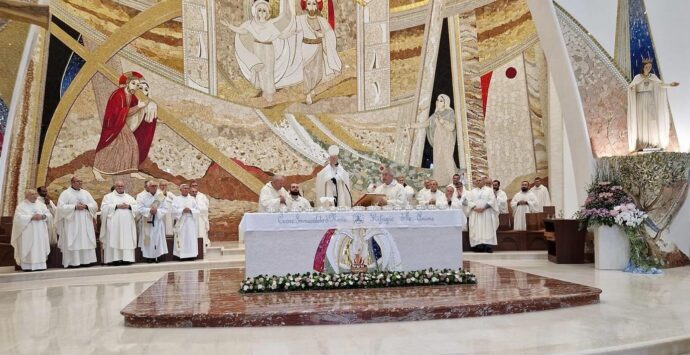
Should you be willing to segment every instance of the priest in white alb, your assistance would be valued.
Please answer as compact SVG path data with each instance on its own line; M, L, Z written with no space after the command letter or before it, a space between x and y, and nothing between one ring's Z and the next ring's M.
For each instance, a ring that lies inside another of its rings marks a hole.
M173 255L177 256L180 260L194 260L198 255L198 228L197 223L199 211L197 207L196 199L189 194L190 188L188 184L182 184L180 187L181 196L177 196L173 199L172 212L175 221L173 251Z
M20 266L23 271L28 271L43 270L47 268L46 263L47 258L50 251L51 229L53 218L45 203L37 201L38 193L34 190L27 190L25 193L25 199L17 205L13 219L11 239L11 245L14 249L14 257L16 264Z
M317 174L315 184L316 195L315 202L317 207L328 207L332 206L343 207L352 207L352 201L350 179L348 172L340 165L338 160L339 148L336 146L330 146L328 150L329 156L326 166Z
M303 211L311 208L310 202L303 197L302 197L299 184L293 183L290 187L289 198L285 200L289 211Z
M404 175L401 175L397 177L397 182L404 187L406 193L407 203L408 205L412 205L412 201L415 195L415 191L413 187L406 184L405 177Z
M547 206L552 206L552 204L549 193L548 188L541 183L541 177L536 177L534 182L534 186L529 190L536 196L538 204L536 212L543 212L543 208Z
M500 188L500 181L498 180L493 180L492 186L494 191L495 196L497 200L498 205L498 209L500 214L509 213L508 206L508 199L506 193L502 190Z
M198 190L198 183L192 182L190 185L190 195L195 198L197 203L197 207L199 210L197 225L199 229L199 233L198 238L203 239L205 248L210 245L210 241L208 235L210 225L209 220L209 200L207 196Z
M492 186L492 181L487 177L482 177L483 186L474 191L468 203L468 207L470 211L469 220L469 236L470 244L473 250L479 252L492 252L491 245L497 245L496 231L498 227L498 210L497 201Z
M97 262L96 253L95 221L98 210L98 205L89 192L81 188L82 184L81 178L75 175L70 180L71 186L60 194L58 201L56 217L56 228L59 236L58 245L61 250L63 257L63 265L65 268L71 266L89 265Z
M287 208L287 201L289 197L287 192L283 187L285 180L283 176L279 175L274 175L271 181L264 185L260 191L259 198L259 205L258 212L263 212L278 211L283 207Z
M138 245L141 249L143 257L149 262L159 262L158 258L168 253L166 238L166 225L165 221L166 217L169 213L166 201L166 197L161 190L158 190L158 183L154 180L147 182L144 190L137 195L137 212L139 216L137 228L139 239Z
M444 192L440 191L438 188L438 182L435 180L431 180L429 184L429 191L424 195L422 200L418 201L420 205L434 205L440 207L448 203Z
M415 197L416 200L419 205L420 201L424 201L429 199L429 190L431 179L425 179L423 183L423 188L418 191Z
M172 237L174 233L173 224L173 219L171 211L172 207L172 203L175 196L173 193L168 190L168 182L164 180L159 180L159 190L165 197L165 201L164 205L168 213L166 213L164 218L165 220L165 233L166 237Z
M523 181L521 184L521 191L515 194L511 202L514 218L513 230L527 230L526 219L526 214L537 212L538 201L536 197L529 189L529 182Z
M374 192L376 194L381 194L385 195L385 200L381 201L383 205L387 205L396 208L403 208L407 207L407 195L404 187L395 180L393 174L390 169L384 169L382 173L382 180L383 184L379 185Z
M123 181L119 180L114 183L115 191L104 196L101 205L101 222L100 237L104 253L104 263L116 265L133 263L135 260L135 250L137 246L136 215L137 202L133 197L125 192L125 185Z

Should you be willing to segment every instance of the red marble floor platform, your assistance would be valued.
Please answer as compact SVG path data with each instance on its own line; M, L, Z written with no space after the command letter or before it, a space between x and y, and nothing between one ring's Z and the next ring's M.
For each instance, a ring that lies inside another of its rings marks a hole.
M478 285L463 285L344 290L272 293L243 295L238 292L240 283L244 276L242 269L224 269L172 272L162 277L121 311L127 327L237 327L366 323L458 318L529 312L593 304L599 302L600 289L480 263L466 261L463 267L477 275Z

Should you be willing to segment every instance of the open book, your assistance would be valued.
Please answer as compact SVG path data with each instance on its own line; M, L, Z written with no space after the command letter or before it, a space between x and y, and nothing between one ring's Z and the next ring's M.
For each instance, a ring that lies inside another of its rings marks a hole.
M354 206L361 206L365 207L374 206L383 206L387 204L385 201L386 195L384 194L365 194L352 205Z

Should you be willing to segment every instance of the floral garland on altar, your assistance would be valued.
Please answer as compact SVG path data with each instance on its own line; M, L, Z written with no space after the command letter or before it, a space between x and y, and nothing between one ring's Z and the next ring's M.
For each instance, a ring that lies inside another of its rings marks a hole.
M616 182L602 181L591 184L588 188L588 196L585 201L584 207L577 212L575 217L579 220L581 229L599 226L617 226L623 229L629 240L630 246L630 262L635 268L645 272L655 272L658 267L662 266L663 262L651 256L645 238L645 223L648 217L646 213L638 208L633 202L633 198L624 191L621 185Z
M283 276L273 276L263 275L243 280L240 289L240 293L257 293L274 292L320 290L398 287L443 285L476 284L477 280L475 275L462 269L445 269L439 270L430 268L426 270L410 271L375 271L363 273L343 273L339 274L317 273L290 274Z

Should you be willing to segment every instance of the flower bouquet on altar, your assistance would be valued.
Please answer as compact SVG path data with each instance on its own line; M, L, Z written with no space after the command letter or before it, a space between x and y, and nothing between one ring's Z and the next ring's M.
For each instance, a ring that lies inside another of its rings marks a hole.
M580 222L580 229L589 228L595 230L595 259L598 263L605 259L610 259L612 255L618 255L620 261L612 263L618 266L608 267L596 267L602 269L624 269L628 271L636 271L656 273L660 262L649 255L649 249L644 237L645 232L645 223L648 217L645 212L637 208L631 196L626 193L620 185L614 182L600 181L589 186L585 205L574 215ZM615 239L619 240L623 243L628 244L627 248L616 244ZM620 254L620 248L625 248L630 250L622 250L626 254ZM620 238L616 238L615 234L623 234Z

